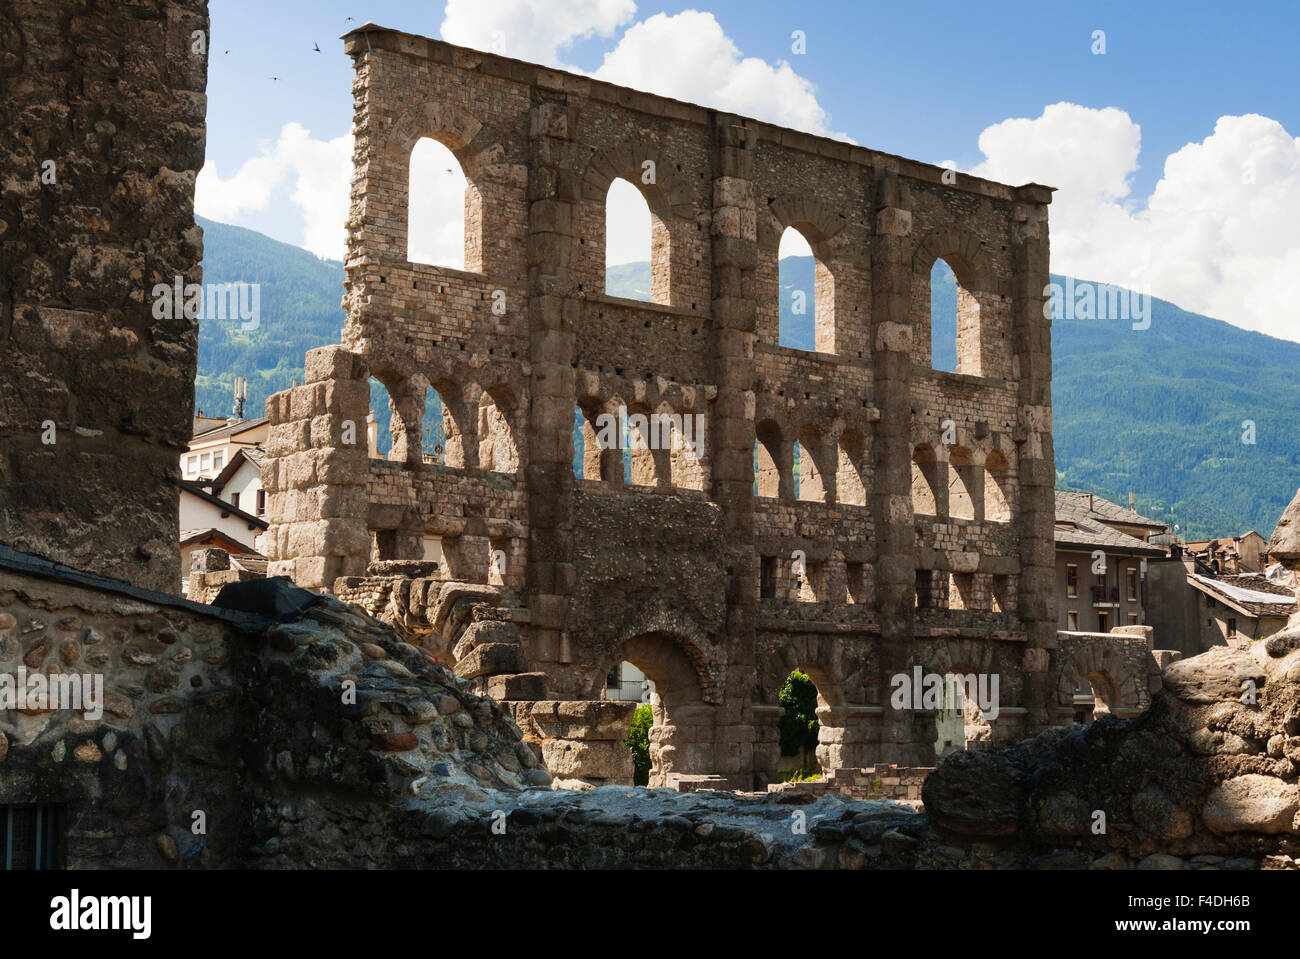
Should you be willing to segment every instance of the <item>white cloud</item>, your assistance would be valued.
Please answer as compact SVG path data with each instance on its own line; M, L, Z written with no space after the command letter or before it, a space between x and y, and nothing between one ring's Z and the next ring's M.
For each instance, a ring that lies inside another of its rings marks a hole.
M1034 181L1058 187L1050 211L1053 271L1130 286L1241 327L1300 342L1300 160L1300 138L1292 137L1277 121L1258 115L1221 117L1204 141L1189 143L1166 159L1163 175L1142 209L1131 193L1131 178L1138 165L1141 129L1125 112L1112 108L1096 110L1065 102L1047 107L1038 119L1011 119L985 129L978 142L987 159L970 172L1012 184Z
M281 182L287 177L292 181L291 202L300 209L302 228L301 245L318 256L342 260L346 239L345 224L350 200L349 187L352 168L352 136L348 134L326 141L314 139L308 130L299 124L292 122L285 124L274 147L245 161L229 179L222 180L214 164L206 163L196 181L195 208L198 214L221 222L236 223L243 214L267 210Z
M408 256L412 261L459 269L464 269L464 207L466 179L458 162L447 146L430 138L422 138L412 151L410 167L411 205L408 233Z
M712 14L689 9L675 16L659 13L629 27L594 75L599 79L753 117L812 133L850 139L830 129L830 117L817 101L813 85L786 62L744 57ZM286 177L293 183L288 197L302 218L301 244L315 254L341 260L344 254L352 149L350 134L326 141L315 139L299 123L287 122L274 146L245 161L233 175L224 180L211 162L200 173L196 190L196 211L217 221L237 223L244 215L269 210ZM444 40L572 70L561 62L561 53L579 38L612 37L637 14L634 0L577 0L561 5L545 0L448 0L441 29ZM454 267L463 265L463 174L438 143L415 150L412 157L413 205L409 254L416 260ZM616 190L611 195L607 264L648 260L649 218L639 199Z
M778 259L782 259L790 257L805 257L813 255L810 245L802 233L792 227L788 227L782 234L779 242Z
M575 40L594 36L609 37L620 27L633 19L637 10L634 0L566 0L562 4L551 0L448 0L440 30L443 39L451 43L557 67L563 66L559 53Z
M617 179L611 184L607 197L606 266L637 262L649 262L651 258L651 217L648 204L636 186L622 179Z
M756 57L744 57L711 13L690 10L674 15L659 13L630 27L593 75L598 79L748 116L811 133L848 140L848 136L830 130L830 117L817 101L813 84L796 73L788 62L779 61L774 65Z

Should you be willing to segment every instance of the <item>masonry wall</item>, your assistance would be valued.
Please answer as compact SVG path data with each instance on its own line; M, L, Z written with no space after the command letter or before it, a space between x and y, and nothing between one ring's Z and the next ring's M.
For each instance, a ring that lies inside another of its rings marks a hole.
M201 234L192 215L195 177L203 161L208 19L205 0L142 0L125 9L70 0L7 3L0 11L0 129L0 165L6 176L0 192L0 465L0 542L161 590L177 592L177 465L191 428L197 328L192 319L154 317L151 291L156 283L200 282Z
M72 674L102 683L101 715L95 716L84 699L80 710L27 701L26 708L0 708L0 805L41 804L59 836L56 861L72 869L166 868L184 861L189 868L229 866L241 855L244 810L234 770L240 761L245 721L234 708L240 697L233 660L238 634L226 621L185 608L165 606L112 592L0 570L0 675L16 683L39 672L50 682Z
M299 584L327 588L336 576L361 577L369 560L418 560L424 535L441 536L448 579L515 586L525 668L545 675L548 698L593 698L609 668L626 658L657 683L658 774L716 773L746 787L778 766L778 688L793 667L813 674L824 702L821 759L829 766L934 760L934 716L888 708L889 677L918 665L1005 671L1004 720L978 735L997 740L1041 729L1059 713L1051 665L1055 636L1049 325L1041 308L1047 273L1046 187L1008 187L741 118L377 27L345 38L356 68L355 147L342 346L309 356L307 384L270 399L272 571L293 572ZM468 177L465 272L409 263L406 240L410 152L423 135L449 146ZM615 177L637 185L652 211L652 303L604 295L604 196ZM776 307L778 238L791 225L808 237L817 258L817 352L780 347ZM628 480L619 450L598 450L592 424L617 411L702 417L705 438L697 456L671 450L634 451ZM929 274L941 256L959 279L959 373L934 372L929 365ZM385 383L395 416L393 453L366 466L338 430L362 419L365 377ZM446 447L442 463L426 462L419 430L429 387L443 400ZM574 475L575 417L584 431L582 475ZM800 447L799 495L792 465Z

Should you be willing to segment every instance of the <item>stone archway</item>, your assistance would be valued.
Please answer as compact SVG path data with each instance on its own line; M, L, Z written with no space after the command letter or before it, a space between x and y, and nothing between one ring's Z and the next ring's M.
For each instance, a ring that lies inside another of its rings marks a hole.
M1119 634L1061 634L1058 655L1057 703L1059 708L1073 710L1075 694L1085 682L1091 687L1094 699L1092 719L1108 714L1121 718L1135 716L1150 705L1152 688L1158 688L1160 672L1144 637Z
M670 633L656 631L638 634L620 643L608 654L593 678L592 698L597 698L599 688L612 668L623 662L630 663L643 673L652 685L650 704L654 721L649 733L651 769L648 785L653 788L667 785L670 773L705 774L714 772L714 705L705 702L703 680L683 641Z
M794 670L805 673L816 687L818 698L815 713L820 726L814 755L823 775L842 767L855 768L872 764L878 749L878 718L867 705L879 696L873 680L877 669L867 649L847 647L837 636L771 635L757 654L758 678L752 709L755 730L754 767L760 778L775 782L782 764L780 745L780 723L784 710L779 703L779 690Z
M975 748L994 740L994 724L1002 706L1007 704L1014 691L1004 688L993 651L988 645L969 640L961 640L938 647L925 663L923 673L941 677L939 704L935 713L934 748L937 759L947 753ZM987 715L981 703L981 699L989 706Z

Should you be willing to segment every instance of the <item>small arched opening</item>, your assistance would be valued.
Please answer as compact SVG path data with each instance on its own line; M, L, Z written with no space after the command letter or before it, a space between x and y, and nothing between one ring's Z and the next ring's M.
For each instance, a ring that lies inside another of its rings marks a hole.
M513 420L516 413L516 404L510 390L503 386L496 386L483 391L480 396L478 408L478 464L481 469L503 473L516 473L519 468L519 452Z
M914 514L934 516L938 516L940 480L941 471L946 471L946 465L940 461L934 448L926 443L914 447L912 458L912 506ZM946 482L944 488L946 493Z
M407 257L412 262L481 273L482 230L483 216L481 196L476 186L467 180L459 160L448 146L433 137L421 137L414 146L409 159Z
M855 431L847 430L840 435L837 447L836 502L840 504L860 506L866 506L866 493L863 478L863 470L865 463L865 446L862 436Z
M817 255L817 246L821 238L819 231L807 224L786 226L779 241L777 270L780 295L779 330L779 345L796 349L835 353L834 277L823 258Z
M693 773L712 772L712 728L709 715L711 708L703 703L700 677L695 665L675 637L663 632L650 632L628 639L614 651L599 678L600 690L608 699L611 688L617 688L621 699L632 698L649 705L652 718L647 732L649 767L646 784L652 787L665 786L670 772ZM611 678L618 683L617 687L610 687Z

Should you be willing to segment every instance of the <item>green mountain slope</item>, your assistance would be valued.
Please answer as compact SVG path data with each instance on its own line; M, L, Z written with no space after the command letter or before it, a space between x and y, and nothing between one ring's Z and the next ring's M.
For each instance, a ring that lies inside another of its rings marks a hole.
M1253 527L1267 537L1300 480L1300 380L1291 372L1300 369L1300 345L1252 333L1153 299L1150 329L1134 330L1130 321L1059 320L1054 323L1054 406L1058 486L1089 489L1123 503L1132 489L1141 512L1180 527L1185 536L1235 535ZM205 283L254 282L261 284L261 320L257 329L245 331L239 319L201 322L195 405L211 415L230 412L233 377L249 379L247 415L260 415L268 395L301 380L306 349L338 341L342 326L342 266L255 232L198 218L205 231ZM813 260L806 257L781 261L782 344L807 350L813 343L813 315L792 315L793 291L812 290ZM935 367L954 367L956 294L951 273L941 266L935 270L932 301ZM648 298L649 264L627 264L609 269L609 291L614 295ZM383 448L387 449L387 404L372 382L372 396ZM1244 420L1255 423L1255 444L1242 443ZM435 426L437 412L432 409L426 425Z

